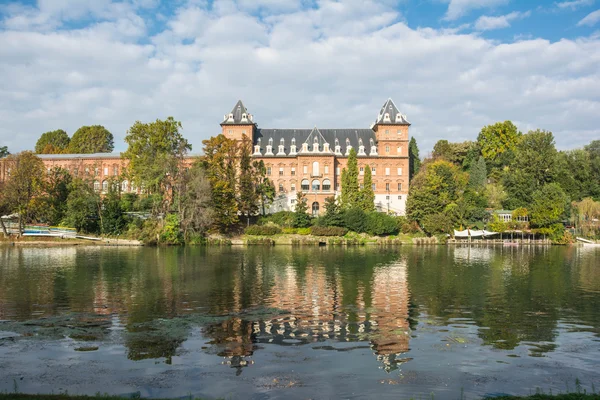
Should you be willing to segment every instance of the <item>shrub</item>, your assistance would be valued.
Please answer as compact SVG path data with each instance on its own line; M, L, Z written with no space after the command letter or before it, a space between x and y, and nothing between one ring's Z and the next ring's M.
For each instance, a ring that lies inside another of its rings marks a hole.
M399 231L397 221L395 217L379 212L372 212L367 215L367 223L366 232L372 235L388 235L397 233Z
M311 232L311 228L297 228L296 231L297 234L300 235L310 235Z
M421 230L417 222L408 220L408 218L404 217L397 217L398 219L398 225L401 233L406 234L416 234L421 232Z
M355 232L362 233L366 231L366 217L365 212L361 209L357 208L353 208L348 210L343 213L343 218L345 227L350 230Z
M282 231L282 233L287 234L297 234L297 228L283 228Z
M441 233L450 233L453 229L453 224L449 216L443 213L439 213L435 214L431 214L426 216L423 221L423 225L424 229L427 233L431 235Z
M160 234L160 243L171 245L178 245L183 244L183 237L182 233L180 229L180 222L178 216L175 214L169 214L166 218Z
M343 236L348 232L348 228L338 227L333 227L335 226L328 227L318 226L314 226L310 228L311 232L312 235L317 236Z
M289 228L292 227L294 220L294 212L290 211L281 211L265 216L259 218L259 225L265 225L269 223L273 223L285 228Z
M270 236L282 233L281 232L281 228L279 226L271 224L266 225L254 225L250 226L245 229L245 234L249 235L262 236Z

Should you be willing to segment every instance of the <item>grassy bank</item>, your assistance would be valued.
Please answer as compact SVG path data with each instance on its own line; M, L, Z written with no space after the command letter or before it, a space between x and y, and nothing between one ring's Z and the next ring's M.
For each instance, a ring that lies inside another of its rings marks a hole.
M296 245L301 246L338 245L374 245L385 246L389 245L434 244L440 244L440 241L435 237L425 237L421 235L411 235L403 234L387 236L373 236L351 232L343 236L322 236L291 234L279 234L266 236L244 235L230 239L232 245Z
M110 396L106 395L84 396L80 396L64 394L52 394L48 395L40 394L24 394L19 393L15 394L0 394L0 400L110 400L133 399L141 399L141 397L134 395L128 397ZM600 394L569 393L567 394L559 394L555 395L547 394L538 394L522 397L516 396L488 397L484 399L505 400L564 400L600 400ZM181 397L176 399L202 400L199 398L191 396L189 397ZM171 399L161 399L164 400L173 400Z

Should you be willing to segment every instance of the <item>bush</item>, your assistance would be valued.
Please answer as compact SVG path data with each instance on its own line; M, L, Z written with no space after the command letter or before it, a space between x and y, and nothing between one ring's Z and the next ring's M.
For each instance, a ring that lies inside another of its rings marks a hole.
M397 217L398 226L401 233L406 234L416 234L421 232L421 230L417 222L408 220L408 218L404 217Z
M297 228L296 230L296 234L301 235L310 235L311 231L311 228Z
M395 234L399 232L397 221L395 217L379 212L372 212L367 215L367 223L366 232L372 235L388 235Z
M245 234L249 235L262 236L270 236L278 234L282 232L280 227L276 225L272 224L266 225L254 225L250 226L245 229Z
M367 224L366 223L366 216L365 212L361 209L357 208L353 208L348 210L343 213L343 219L345 227L350 230L355 232L362 233L366 231Z
M423 221L423 225L424 229L427 233L431 235L443 233L448 233L452 232L453 228L453 223L448 215L441 213L431 214L426 216Z
M348 232L348 228L330 226L332 227L316 226L314 226L310 228L311 232L312 235L317 236L343 236Z
M290 211L280 211L266 216L260 217L258 222L261 226L270 223L276 224L284 228L288 228L292 227L294 220L294 212Z
M282 231L283 234L297 234L297 228L283 228Z
M161 231L160 236L160 243L164 244L173 245L179 245L183 244L183 236L180 228L180 224L179 217L175 214L171 214L166 217L165 222Z

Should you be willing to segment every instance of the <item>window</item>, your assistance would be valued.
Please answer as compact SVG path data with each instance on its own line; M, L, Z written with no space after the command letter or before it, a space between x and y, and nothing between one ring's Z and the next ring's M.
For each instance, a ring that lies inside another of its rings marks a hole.
M89 169L87 166L85 169L85 175L89 175Z
M229 130L228 133L230 135L234 134L233 133L233 130Z
M371 169L372 175L376 175L376 167L374 167Z
M310 189L309 184L309 183L308 179L303 179L301 183L301 190L304 191L308 191Z
M402 191L402 183L398 183L398 191Z
M267 167L267 175L269 175L270 177L272 170L272 169L269 165L269 167Z
M108 167L104 167L103 173L106 177L108 175L108 171L109 171Z
M339 190L340 186L339 182L336 182L335 185L335 190Z
M117 176L118 174L118 166L113 166L113 176Z
M341 171L340 172L340 167L336 167L336 175L340 175Z
M398 197L398 200L402 200L402 196L400 194Z
M106 180L105 179L102 183L102 190L105 194L108 190L108 181Z
M284 169L285 168L281 167L279 169L279 176L283 176L284 174Z
M312 165L312 176L319 176L319 164L316 160Z
M294 205L296 203L296 199L291 199L290 202L291 205Z
M386 191L390 191L390 184L388 183L386 183Z
M397 154L400 154L398 155L402 154L402 148L403 147L399 146L397 148Z
M360 167L359 172L360 170L360 175L364 175L364 167Z
M372 190L375 191L376 189L376 185L374 182L372 185Z
M390 196L388 195L386 195L386 200L390 200Z
M399 128L397 131L398 136L399 135L403 134L402 133L402 132Z
M324 174L327 174L325 175L329 174L329 167L330 166L326 165L324 167Z
M385 130L385 134L388 135L389 135L389 130Z
M329 179L324 179L323 182L323 186L322 184L323 191L329 191L331 190L331 186L330 181Z
M279 186L279 192L281 192L279 193L284 192L284 187L282 183L280 183Z
M402 168L398 168L397 171L398 176L402 176Z
M246 130L242 130L242 135L245 135L246 134Z
M94 169L94 175L97 176L99 175L99 169L100 168L96 167Z
M93 186L94 186L94 190L96 191L100 191L100 182L98 181L94 181Z
M390 169L391 168L387 167L385 169L385 175L388 176L390 175Z
M292 183L290 187L291 187L291 191L294 192L296 191L296 184L294 183Z
M361 190L364 189L364 184L362 183L361 182L360 187Z
M308 173L308 167L309 166L305 165L303 167L303 173L306 174Z
M75 167L73 171L74 176L78 176L79 175L79 171L77 167Z
M388 153L390 152L390 146L386 146L385 148L385 152Z
M291 170L291 175L294 176L295 176L296 170L295 172L295 167L292 167Z
M317 217L319 213L319 204L318 202L314 202L312 205L312 215L315 217Z
M126 180L124 180L121 184L121 191L123 192L127 192L129 187L128 181Z
M316 191L315 192L320 190L320 181L315 179L316 180L313 180L311 185L312 189L312 191Z

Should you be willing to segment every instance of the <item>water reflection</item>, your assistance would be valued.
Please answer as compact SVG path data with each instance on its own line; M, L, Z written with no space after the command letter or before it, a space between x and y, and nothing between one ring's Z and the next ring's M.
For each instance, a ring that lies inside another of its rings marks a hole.
M600 333L600 252L571 248L457 248L447 247L388 249L350 248L258 248L245 249L57 248L0 248L0 320L24 320L63 315L69 312L103 315L107 321L117 321L126 332L124 343L130 360L164 358L169 364L194 327L199 325L210 346L205 351L219 355L239 376L246 367L253 365L253 356L269 345L290 346L309 346L320 351L350 351L369 348L383 370L392 372L415 356L413 351L409 357L411 337L432 329L455 330L445 335L460 344L462 339L456 332L474 326L482 345L508 351L527 345L531 356L542 356L556 350L559 323L568 326L570 331Z

